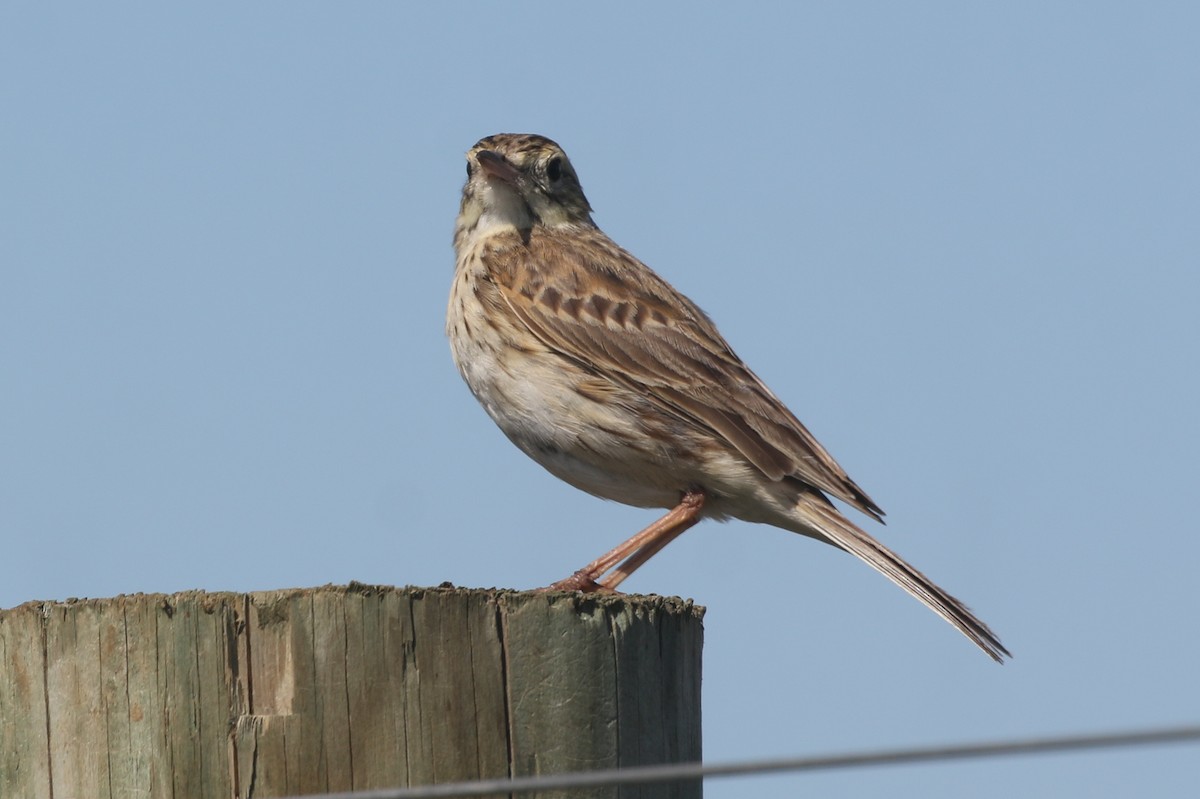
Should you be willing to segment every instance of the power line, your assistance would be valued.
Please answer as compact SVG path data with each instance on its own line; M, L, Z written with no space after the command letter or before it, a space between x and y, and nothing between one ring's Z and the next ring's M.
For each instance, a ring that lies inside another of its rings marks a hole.
M489 795L564 789L696 780L701 778L771 773L828 770L843 768L968 759L1200 741L1200 725L1182 727L1069 736L1060 736L898 749L808 757L780 758L709 765L690 763L643 766L573 773L441 784L429 786L306 795L303 799L462 799Z

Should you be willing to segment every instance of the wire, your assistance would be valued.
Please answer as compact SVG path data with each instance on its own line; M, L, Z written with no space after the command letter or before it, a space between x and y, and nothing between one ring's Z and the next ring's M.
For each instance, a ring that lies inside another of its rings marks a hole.
M685 763L631 767L584 772L452 783L418 787L304 795L303 799L459 799L489 795L577 788L698 780L704 778L792 771L811 771L858 767L1072 751L1200 741L1200 725L1084 735L1049 737L827 755L823 756L770 759L719 764Z

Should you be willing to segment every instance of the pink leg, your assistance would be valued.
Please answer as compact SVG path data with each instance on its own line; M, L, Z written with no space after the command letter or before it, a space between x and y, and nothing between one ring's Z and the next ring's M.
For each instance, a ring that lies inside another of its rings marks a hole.
M617 586L654 555L682 533L700 521L706 494L701 490L691 490L683 495L679 504L664 516L640 532L565 579L548 586L546 590L557 590L614 593ZM613 573L603 581L598 579L611 569Z

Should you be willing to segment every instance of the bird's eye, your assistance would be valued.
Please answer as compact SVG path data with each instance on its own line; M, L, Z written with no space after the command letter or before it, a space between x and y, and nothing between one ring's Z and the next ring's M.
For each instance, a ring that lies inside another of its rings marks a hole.
M554 157L547 163L546 170L547 178L552 182L557 182L562 178L563 170L562 159L558 157Z

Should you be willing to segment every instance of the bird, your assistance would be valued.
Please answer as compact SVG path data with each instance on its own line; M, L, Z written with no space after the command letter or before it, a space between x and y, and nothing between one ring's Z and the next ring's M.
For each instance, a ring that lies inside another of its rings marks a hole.
M538 134L497 134L480 139L466 154L467 175L453 237L456 260L445 325L455 365L474 396L511 442L557 478L591 495L636 507L667 509L665 516L546 590L611 592L665 545L704 518L768 524L827 543L858 557L942 617L998 663L1011 656L998 637L963 604L854 523L835 506L833 498L881 523L884 513L760 378L738 357L709 317L694 303L604 233L597 225L574 167L559 144Z

